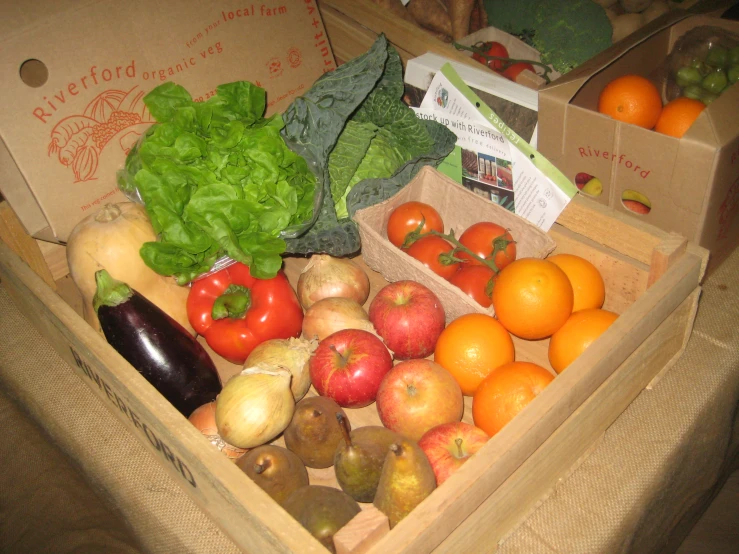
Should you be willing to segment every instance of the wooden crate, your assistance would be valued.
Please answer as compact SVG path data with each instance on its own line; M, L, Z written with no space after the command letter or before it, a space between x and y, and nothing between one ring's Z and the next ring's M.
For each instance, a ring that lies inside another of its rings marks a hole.
M451 45L437 38L432 34L412 23L392 16L370 0L316 0L333 50L338 63L354 58L367 51L380 33L384 33L388 40L397 50L404 64L410 59L428 52L432 52L461 63L491 71Z
M691 331L707 256L706 250L591 202L578 199L569 206L549 234L558 245L555 251L579 254L594 262L605 276L608 308L621 314L612 327L566 371L557 377L529 406L392 531L372 533L377 520L370 510L362 515L371 521L350 523L343 534L346 542L370 552L477 552L481 544L494 545L511 530L590 447L642 389L681 354ZM80 317L79 299L67 276L56 282L57 293L3 242L0 246L0 279L21 309L80 377L80 386L87 385L176 478L193 499L245 550L257 552L325 552L324 548L220 453ZM529 359L546 366L547 341L531 342L515 340L518 359ZM379 422L373 406L347 412L354 427ZM313 483L336 484L330 470L310 470ZM305 259L287 259L286 271L294 284ZM238 367L218 359L222 378L227 379L238 371ZM0 226L4 239L27 257L28 247L8 237L6 226ZM369 270L373 294L386 283L381 276ZM464 420L471 421L470 402L467 398Z
M341 552L488 552L513 529L592 446L628 404L682 353L692 328L708 253L678 237L664 232L579 197L567 208L549 234L557 246L555 252L576 253L592 261L606 278L607 308L621 314L613 326L519 415L390 533L369 506L342 531ZM81 300L66 271L64 247L38 243L24 235L6 204L0 206L0 280L24 313L80 378L80 386L89 386L138 441L147 447L199 506L246 552L322 553L327 551L211 444L81 318ZM405 60L429 50L472 63L450 46L405 22L391 20L369 0L321 0L319 6L336 55L342 61L366 51L379 32L385 32ZM515 340L518 357L547 365L547 341L530 342ZM358 410L346 410L354 427L379 422L374 405ZM294 285L306 259L286 259L286 272ZM336 485L330 469L310 471L313 483ZM214 356L224 382L240 369ZM373 296L385 282L381 276L369 270ZM471 421L470 402L467 398L464 420Z

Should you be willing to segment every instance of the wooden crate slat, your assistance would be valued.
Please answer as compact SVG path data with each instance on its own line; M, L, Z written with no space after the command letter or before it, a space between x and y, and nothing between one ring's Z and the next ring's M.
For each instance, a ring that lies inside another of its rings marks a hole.
M201 506L223 530L239 544L254 552L300 552L325 553L325 549L301 526L296 522L232 463L212 447L200 433L77 314L4 244L0 242L0 276L2 283L30 320L49 341L52 346L108 408L153 454L197 504Z
M377 552L401 552L408 548L426 551L433 549L498 487L575 411L619 366L684 300L696 287L701 266L701 258L687 254L617 320L599 339L599 349L587 349L566 371L561 374L525 409L481 450L483 455L472 458L449 479L450 486L437 491L423 502L386 537L377 546Z

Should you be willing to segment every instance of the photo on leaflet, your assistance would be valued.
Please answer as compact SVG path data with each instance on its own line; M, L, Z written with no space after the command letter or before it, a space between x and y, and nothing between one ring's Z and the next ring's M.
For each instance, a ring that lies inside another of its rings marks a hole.
M498 186L506 189L513 190L513 183L511 163L510 161L497 158L497 164L496 177Z
M480 181L463 177L462 182L463 186L479 196L502 206L510 211L515 213L514 195L513 191Z

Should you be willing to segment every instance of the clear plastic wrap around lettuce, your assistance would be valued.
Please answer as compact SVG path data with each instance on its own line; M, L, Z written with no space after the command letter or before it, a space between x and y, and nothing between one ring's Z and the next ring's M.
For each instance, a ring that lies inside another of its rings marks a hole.
M266 95L264 90L248 82L235 82L219 86L216 94L205 102L194 102L184 87L168 82L152 90L143 100L156 121L126 158L125 168L118 173L118 184L127 196L144 204L159 240L143 244L140 253L146 264L160 274L174 275L182 285L210 270L217 261L225 256L249 265L255 277L266 278L274 276L281 266L285 243L279 235L285 228L311 219L316 181L305 160L288 148L280 133L283 123L279 114L265 119Z

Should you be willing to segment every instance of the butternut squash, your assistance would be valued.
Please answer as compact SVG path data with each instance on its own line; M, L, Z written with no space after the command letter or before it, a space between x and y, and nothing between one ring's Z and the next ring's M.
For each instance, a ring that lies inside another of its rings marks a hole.
M76 225L68 239L66 252L71 278L81 293L84 304L84 318L94 328L102 334L97 316L92 306L92 300L96 290L95 273L104 268L116 279L124 282L151 301L181 324L189 333L195 334L187 318L186 305L189 288L177 285L173 278L163 276L155 272L144 263L139 253L141 246L146 242L158 239L143 205L131 202L124 202L116 204L108 204L95 213L90 214Z

